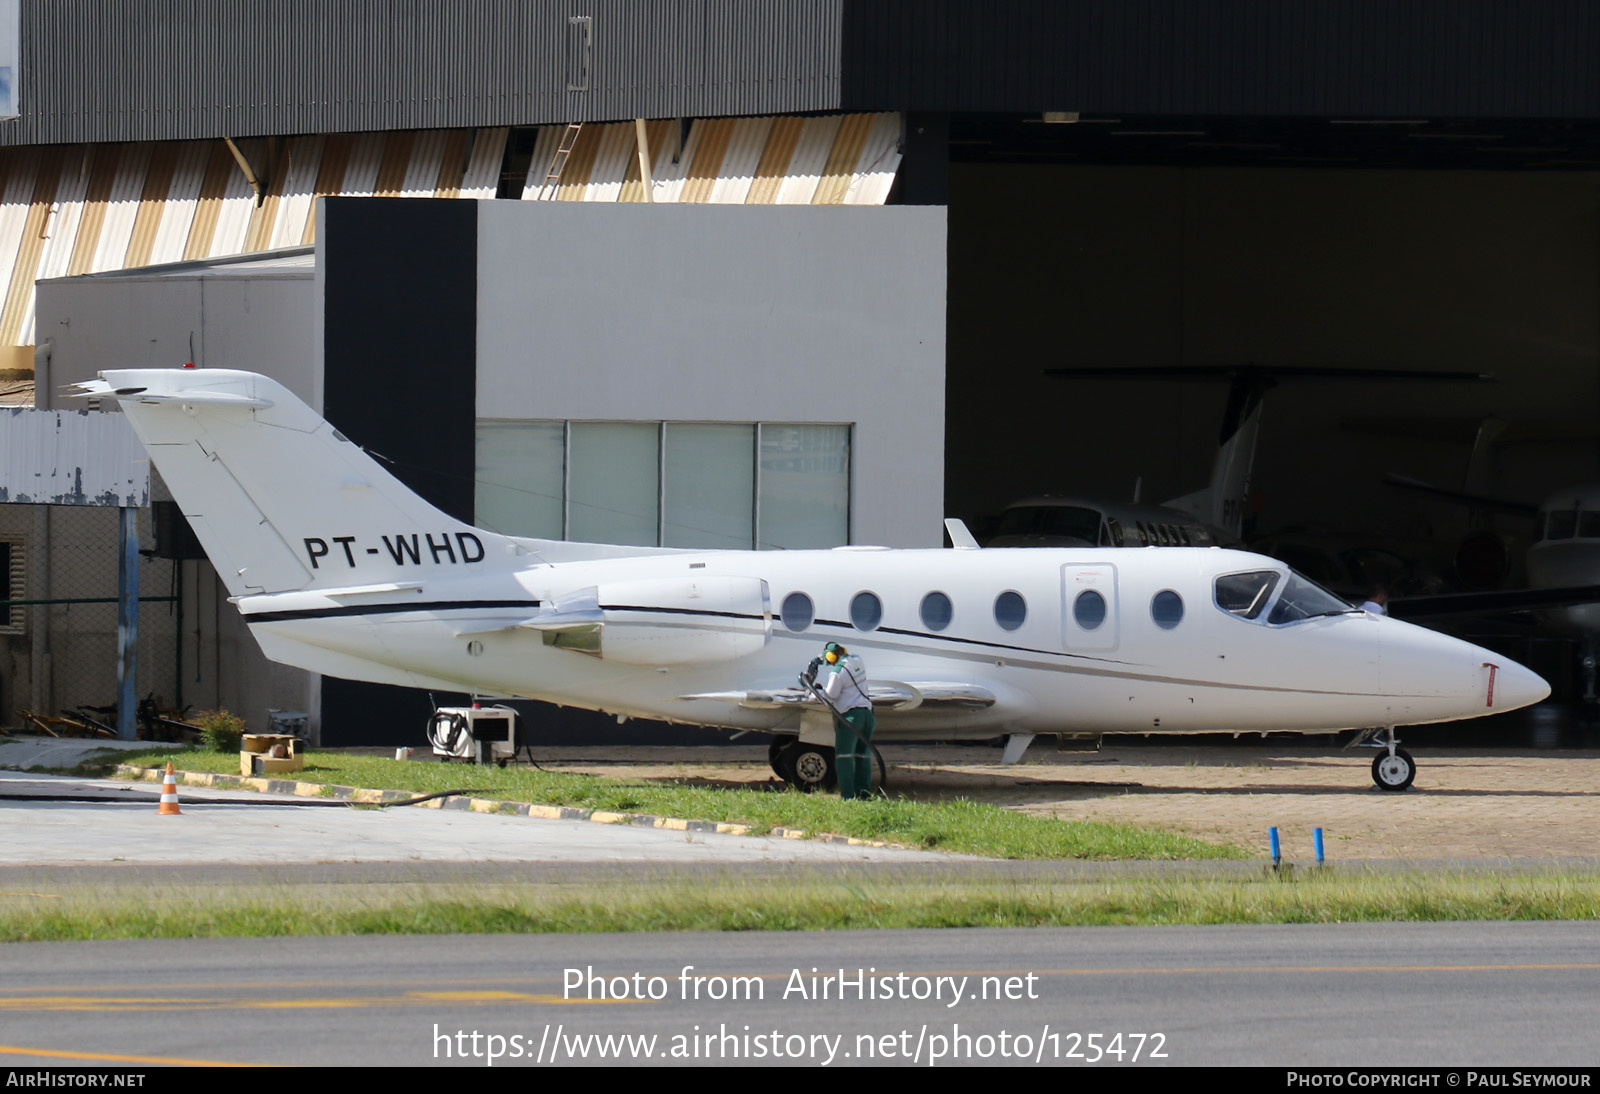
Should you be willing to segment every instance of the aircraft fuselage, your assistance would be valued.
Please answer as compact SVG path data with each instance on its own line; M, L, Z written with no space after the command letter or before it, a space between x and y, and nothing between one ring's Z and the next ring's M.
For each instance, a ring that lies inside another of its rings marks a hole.
M760 702L760 693L783 691L827 641L843 642L863 658L872 682L905 685L908 701L879 705L881 736L989 737L999 733L1191 733L1225 731L1323 731L1471 717L1536 701L1548 691L1537 675L1484 649L1403 622L1352 611L1301 619L1283 610L1291 572L1267 557L1223 549L845 550L681 553L539 565L468 575L469 566L418 565L419 583L403 591L342 594L314 590L243 598L240 607L269 657L316 670L404 684L531 698L632 716L763 730L794 729L799 710ZM1222 606L1218 577L1277 574L1259 604ZM917 702L940 686L966 687L993 702ZM590 619L589 646L560 644ZM590 614L562 613L577 598Z

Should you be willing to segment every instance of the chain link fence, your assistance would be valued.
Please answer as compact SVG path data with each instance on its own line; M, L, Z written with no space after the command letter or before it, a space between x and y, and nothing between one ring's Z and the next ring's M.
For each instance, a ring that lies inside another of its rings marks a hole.
M117 695L120 510L106 507L0 504L0 567L7 580L0 599L8 601L0 622L0 725L27 729L17 712L27 710L46 717L85 709L114 727ZM153 696L164 707L182 707L197 698L185 693L182 639L184 625L183 562L158 556L152 509L138 509L140 548L136 681L138 698Z

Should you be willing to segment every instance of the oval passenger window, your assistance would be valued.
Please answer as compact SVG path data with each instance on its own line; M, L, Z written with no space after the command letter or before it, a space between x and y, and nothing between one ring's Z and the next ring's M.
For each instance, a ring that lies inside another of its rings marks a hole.
M861 592L851 599L850 614L852 623L858 630L869 631L876 629L882 619L882 608L880 599L872 592Z
M1171 590L1163 590L1154 595L1151 604L1151 617L1158 627L1165 630L1171 630L1181 622L1184 612L1183 600L1179 594Z
M1021 627L1026 619L1027 611L1025 601L1021 595L1014 591L1007 591L997 596L994 607L994 616L997 623L1003 630L1014 631Z
M923 598L920 608L921 619L928 629L934 631L943 631L950 623L953 617L953 608L949 597L941 592L930 592Z
M814 618L813 604L808 595L801 592L793 592L784 598L780 611L780 617L785 627L794 632L802 632L810 626Z
M1075 621L1084 630L1095 630L1104 622L1106 615L1106 602L1103 596L1095 590L1083 590L1074 600L1073 613Z

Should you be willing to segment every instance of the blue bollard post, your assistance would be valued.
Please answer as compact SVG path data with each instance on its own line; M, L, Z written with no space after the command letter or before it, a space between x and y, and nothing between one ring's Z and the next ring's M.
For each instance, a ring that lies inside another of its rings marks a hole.
M1278 827L1274 826L1269 828L1270 848L1274 866L1279 866L1281 863L1281 853Z
M1319 866L1325 863L1323 828L1317 826L1313 831L1316 862Z

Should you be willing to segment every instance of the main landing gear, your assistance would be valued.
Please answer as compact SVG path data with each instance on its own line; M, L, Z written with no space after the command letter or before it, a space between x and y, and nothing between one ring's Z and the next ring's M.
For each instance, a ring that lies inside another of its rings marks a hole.
M776 775L791 787L804 792L829 791L838 787L834 750L831 746L804 743L792 737L775 738L769 746L769 763Z
M1379 789L1387 791L1404 791L1412 785L1416 772L1416 765L1411 755L1403 749L1398 748L1398 740L1393 725L1368 731L1357 738L1356 743L1384 749L1374 760L1372 766L1373 780Z

